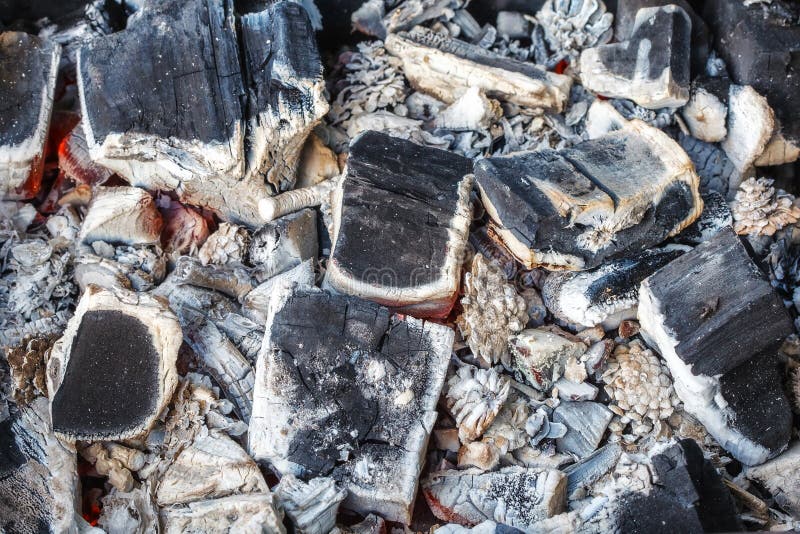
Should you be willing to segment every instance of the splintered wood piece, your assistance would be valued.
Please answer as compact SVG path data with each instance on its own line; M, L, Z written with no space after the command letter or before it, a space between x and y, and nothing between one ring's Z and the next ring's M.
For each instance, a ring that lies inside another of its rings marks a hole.
M672 248L647 250L631 257L609 262L591 271L551 273L545 280L542 290L542 297L547 308L558 319L570 325L587 328L600 324L607 330L616 329L622 320L635 318L638 299L638 292L641 281L683 253L682 248Z
M346 173L335 192L333 245L324 283L325 287L372 300L404 313L425 317L442 317L448 314L457 296L464 250L467 240L471 214L469 197L472 185L471 161L456 154L422 146L377 132L369 131L356 138L351 144Z
M423 483L423 493L434 515L441 520L468 526L473 526L499 516L504 518L503 524L523 530L534 529L538 522L562 513L566 503L567 477L557 469L507 467L495 472L483 473L478 469L440 471L432 473Z
M19 407L19 412L0 422L0 458L0 532L73 532L78 519L77 500L79 493L79 484L75 447L58 440L50 428L50 418L46 399L40 396L27 405Z
M191 256L181 256L176 260L173 273L176 282L180 284L188 284L217 291L234 298L239 298L249 293L254 287L250 274L246 268L240 265L233 264L229 265L219 265L213 264L203 265L199 259Z
M249 97L247 174L268 181L274 192L285 191L294 187L299 157L306 139L313 128L328 111L329 107L324 95L325 84L322 74L322 67L314 33L308 14L299 2L276 2L262 12L243 16L241 26L246 82Z
M112 441L135 437L147 431L169 402L177 384L176 358L182 339L180 326L177 319L163 301L145 293L135 293L121 289L111 291L90 285L84 293L63 335L54 345L47 367L47 378L53 429L60 438L69 441Z
M436 33L426 28L417 27L410 31L390 34L386 39L385 44L387 50L402 60L404 73L413 87L448 103L454 102L469 87L479 87L488 96L527 107L551 109L560 113L568 99L572 82L570 77L550 72L532 64L504 57L474 45Z
M580 75L582 84L592 91L608 97L627 98L646 108L680 107L689 100L691 33L692 26L690 16L676 4L658 7L644 8L637 12L632 35L628 41L609 44L583 50L580 60Z
M259 224L258 199L269 195L263 180L245 176L244 154L243 85L238 54L232 0L171 0L167 2L148 2L129 20L126 30L86 42L77 53L77 66L82 122L91 157L132 184L152 190L175 191L183 202L209 208L224 218L252 225Z
M287 533L283 524L283 513L279 509L274 496L267 491L259 494L239 495L190 503L185 506L175 506L162 508L159 515L164 534L183 534L187 532L219 533L234 532L250 533L263 532L278 534Z
M514 256L528 268L543 266L552 269L584 270L593 268L608 260L626 257L647 249L678 233L698 217L704 207L698 191L699 180L691 161L678 144L661 131L638 120L622 123L618 130L560 151L544 150L484 159L475 164L475 176L485 208L496 226L496 233Z
M329 476L349 492L343 507L360 513L377 512L388 519L408 524L430 432L436 419L436 406L446 374L454 332L445 326L392 315L387 308L356 298L331 294L315 288L286 290L271 301L264 342L257 364L253 412L249 428L249 450L256 460L268 462L279 474L291 473L302 478Z
M182 504L212 498L224 497L235 494L263 493L268 491L268 487L256 463L238 444L225 434L217 432L198 437L178 454L158 482L155 495L159 506Z
M39 191L44 166L45 150L53 103L54 92L61 50L59 45L22 32L0 32L0 70L3 74L0 83L0 100L2 108L0 115L0 199L18 199L34 197Z
M687 412L696 417L722 446L743 463L750 465L761 463L785 449L791 433L791 410L782 389L776 354L784 338L793 332L792 321L780 298L750 258L744 246L732 229L724 229L711 239L673 261L642 282L640 290L638 314L642 336L666 359L675 383L675 389Z
M93 195L79 233L79 239L87 245L99 240L112 244L120 244L133 245L159 243L163 221L152 197L145 190L135 187L98 187L93 190Z

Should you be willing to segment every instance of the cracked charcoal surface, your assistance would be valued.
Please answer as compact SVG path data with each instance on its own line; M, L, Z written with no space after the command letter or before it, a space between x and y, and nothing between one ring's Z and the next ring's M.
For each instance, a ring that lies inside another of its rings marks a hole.
M83 317L72 346L64 378L52 402L53 427L57 432L96 435L111 435L123 432L152 414L158 400L159 356L155 348L148 328L138 319L114 310L88 311Z

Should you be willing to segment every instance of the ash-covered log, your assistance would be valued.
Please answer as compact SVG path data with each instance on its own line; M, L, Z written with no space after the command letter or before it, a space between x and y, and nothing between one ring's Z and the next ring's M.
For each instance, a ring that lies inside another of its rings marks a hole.
M784 338L793 332L792 321L780 298L750 258L744 246L732 229L724 229L713 238L673 261L645 280L641 285L638 312L642 336L664 356L674 379L675 389L687 411L698 419L718 442L736 458L748 465L759 464L781 452L787 445L791 431L791 409L782 389L777 352Z
M418 26L410 31L391 34L387 37L385 45L388 51L403 61L404 73L413 87L423 92L428 93L445 102L452 103L469 87L480 87L487 96L515 103L521 106L550 109L560 113L568 99L572 82L570 77L546 71L532 64L501 56L478 46L445 36Z
M263 180L244 176L244 93L231 0L185 1L170 0L166 2L147 2L129 21L126 30L87 42L78 52L78 78L83 126L90 153L94 160L117 173L132 184L150 189L175 191L183 202L210 208L225 218L253 225L260 223L257 206L258 199L269 195Z
M624 42L603 45L583 51L580 59L581 81L584 86L592 91L608 97L627 98L646 108L680 107L689 100L691 19L684 10L674 4L661 7L642 8L638 11L630 39Z
M53 430L63 440L110 441L135 437L148 430L169 402L177 383L176 358L182 339L180 325L163 301L144 293L135 293L121 289L113 292L90 285L84 293L63 335L54 345L47 367L47 377Z
M320 58L309 16L301 4L288 1L272 3L265 11L243 16L241 20L243 51L248 98L247 120L248 136L247 173L269 183L275 193L294 187L298 161L304 142L313 128L328 111L329 106L323 95L325 89Z
M497 234L516 258L529 268L544 266L554 269L584 270L593 268L608 260L629 256L649 248L678 233L698 217L703 207L698 189L699 179L690 160L681 147L661 131L637 120L622 123L618 130L560 151L543 150L481 160L475 166L475 175L484 205L497 228Z
M352 297L333 295L315 288L293 288L273 298L262 349L257 362L253 412L249 428L249 449L255 460L267 462L280 474L290 473L305 479L320 476L330 476L349 492L343 507L362 513L374 511L391 520L408 524L430 432L436 419L436 406L446 374L454 333L446 327L412 318L404 319L371 302Z
M346 174L335 192L333 245L325 280L326 287L372 300L400 311L426 317L442 317L448 314L456 298L470 221L471 161L453 153L423 146L369 130L351 142Z
M0 32L0 113L0 197L7 199L31 198L39 192L44 167L45 149L53 104L53 100L61 48L56 44L24 32Z

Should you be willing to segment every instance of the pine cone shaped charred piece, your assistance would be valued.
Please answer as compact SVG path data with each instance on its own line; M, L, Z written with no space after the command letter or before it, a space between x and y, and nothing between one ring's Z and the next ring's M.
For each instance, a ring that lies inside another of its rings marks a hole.
M473 259L471 271L465 274L464 295L461 301L464 311L457 321L460 330L466 339L473 353L482 367L488 367L500 362L507 367L511 364L508 346L509 338L523 329L527 321L527 315L525 301L508 282L501 268L492 263L479 253Z
M14 399L19 404L27 404L39 395L47 397L46 374L46 362L47 356L57 336L52 335L40 337L30 337L23 340L21 344L8 350L7 358L14 387Z
M750 178L741 184L732 204L732 210L735 231L741 235L760 235L771 236L786 226L796 223L800 217L800 208L794 202L794 197L780 190L776 191L772 186L774 180L763 178Z
M470 365L463 365L448 379L448 389L446 397L447 406L455 420L459 430L459 439L464 443L478 439L492 423L504 404L509 394L510 388L510 382L507 377L498 373L493 369L480 369Z

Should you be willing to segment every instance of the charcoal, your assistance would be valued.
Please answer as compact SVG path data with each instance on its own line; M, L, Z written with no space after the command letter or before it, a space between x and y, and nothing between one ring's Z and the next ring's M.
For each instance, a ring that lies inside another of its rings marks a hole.
M656 454L651 459L653 470L657 485L663 488L691 513L696 513L704 532L737 532L743 530L732 495L711 462L704 458L703 451L694 440L682 438L679 442Z
M270 298L282 286L296 284L309 286L314 285L315 278L313 266L311 260L306 260L297 266L272 277L256 287L241 298L242 312L248 318L262 325L266 322Z
M524 330L510 339L508 343L512 357L512 368L519 373L525 381L538 390L547 392L557 380L564 374L567 361L571 359L579 360L586 350L586 345L578 341L574 341L543 328L537 328Z
M553 269L585 270L593 268L608 260L627 257L658 244L669 236L677 234L697 218L703 209L698 190L699 179L684 151L663 132L636 119L622 124L619 129L560 151L547 149L484 159L475 164L475 174L481 197L502 241L519 261L528 268L543 266Z
M281 507L292 520L299 534L329 534L335 526L336 517L339 505L346 496L346 491L337 487L332 479L323 477L314 478L306 484L290 474L282 476L279 484L275 488L275 492Z
M60 442L50 429L50 419L46 398L39 397L0 423L0 531L11 533L48 533L77 532L79 484L75 449L73 445Z
M610 505L610 516L609 523L601 523L603 531L623 532L633 534L670 534L677 532L698 533L703 532L703 527L695 510L687 510L685 506L668 491L657 487L647 492L625 492Z
M735 193L736 186L730 187L731 182L737 182L738 178L730 179L737 172L735 167L726 154L717 144L708 143L682 133L679 137L679 143L691 160L700 178L700 192L715 191L726 197L731 190Z
M328 104L323 95L324 87L321 62L309 16L299 3L282 1L272 4L264 11L243 16L241 20L241 33L249 103L247 113L249 147L247 157L247 173L267 182L275 192L291 189L294 185L299 156L306 138L313 128L328 111Z
M3 110L0 114L0 197L7 199L32 198L39 192L44 167L45 149L53 104L53 100L61 48L56 44L25 33L8 31L0 33L0 70L3 74L0 83L0 100Z
M391 34L387 37L385 45L388 51L402 60L405 74L414 88L431 95L447 103L452 103L469 87L478 86L489 97L512 102L521 106L551 109L559 113L567 103L572 81L566 76L548 72L535 65L500 56L481 47L435 33L427 29L419 27L411 31Z
M668 263L682 254L685 250L675 247L646 250L629 258L611 261L591 271L552 273L546 278L542 291L544 302L550 312L558 319L569 325L588 328L600 324L607 330L617 328L622 320L635 318L638 299L639 283Z
M715 191L711 191L701 194L704 206L703 211L698 219L673 239L678 243L694 246L709 240L722 230L726 228L732 227L733 219L731 210L723 195Z
M614 36L618 42L626 41L630 39L634 32L637 14L640 9L665 6L671 4L677 5L688 14L691 20L691 72L693 78L705 72L710 46L711 37L706 23L694 9L687 0L625 0L618 2L614 20L615 25Z
M567 428L566 435L556 440L556 447L559 452L567 452L575 455L579 458L585 458L594 452L600 443L607 427L614 414L602 404L588 401L578 402L562 401L553 413L553 422L564 424Z
M665 358L674 379L676 392L684 403L685 410L699 420L716 440L737 459L750 466L761 463L781 452L787 445L791 428L791 414L789 404L781 388L776 354L784 338L793 332L792 321L780 298L750 258L744 246L732 229L724 229L711 239L673 261L642 282L638 312L642 336Z
M136 245L158 243L163 222L152 197L142 189L134 187L98 187L93 190L93 195L79 233L79 238L83 243L90 244L96 241L102 241L112 244Z
M621 446L617 444L611 443L598 449L593 453L574 464L566 468L564 472L568 477L567 495L570 500L582 498L591 487L595 483L613 469L622 454Z
M501 517L507 526L524 530L533 529L539 521L555 516L565 511L567 479L565 475L556 469L526 469L518 467L508 467L496 472L482 473L476 469L433 472L423 484L423 493L434 515L441 520L468 526L473 526L486 520Z
M624 42L603 45L583 50L580 60L580 75L583 87L607 97L625 98L633 101L645 108L656 109L667 107L680 107L689 100L691 32L692 26L690 16L678 6L673 4L661 7L649 7L638 10L630 38Z
M747 468L745 472L746 477L761 484L771 493L777 504L787 512L796 516L800 514L800 477L796 476L800 468L800 442L795 442L786 452L763 464Z
M256 268L256 276L259 280L263 281L296 267L306 260L316 263L318 250L317 216L313 208L304 210L279 218L260 227L253 235L249 245L247 257L249 262Z
M275 497L268 492L262 493L250 494L193 502L184 506L180 505L162 508L160 514L161 531L165 534L182 534L188 532L200 533L247 532L266 532L278 534L285 534L286 530L282 522L283 512L279 510Z
M445 377L454 335L450 328L412 318L402 318L373 303L348 296L333 295L315 288L287 288L271 302L264 343L257 363L253 413L249 428L249 450L257 461L268 462L276 472L306 478L329 476L349 492L342 507L364 514L374 510L387 519L408 524L429 436L436 418L436 406Z
M228 265L202 264L199 259L191 256L181 256L175 261L174 274L176 282L180 284L188 284L198 287L206 288L218 291L228 296L236 298L245 297L254 287L253 281L248 270L242 266Z
M183 202L210 208L224 218L253 225L260 223L256 202L269 194L263 181L245 176L243 104L244 93L231 0L147 2L129 22L126 30L87 42L79 50L77 60L82 122L90 154L95 161L114 171L133 185L153 190L175 191Z
M59 167L67 177L71 178L76 182L92 186L101 185L110 179L114 175L112 171L100 165L91 159L84 129L79 122L59 147L58 155L59 159Z
M426 317L442 317L448 314L456 298L470 221L471 161L453 153L425 147L371 130L356 138L351 144L346 173L335 193L333 247L327 266L325 287L375 301L404 313Z
M162 301L144 293L137 294L121 289L114 292L90 285L84 293L63 335L54 345L47 367L47 376L53 429L60 438L68 441L83 440L87 441L116 440L137 436L148 430L169 402L177 383L176 358L181 342L181 330L177 319Z
M800 40L800 10L795 2L775 0L769 3L731 2L727 0L710 0L703 3L705 19L713 31L715 49L726 63L732 79L736 84L752 86L757 92L766 97L783 127L786 138L796 142L800 141L800 51L796 45Z
M681 111L682 116L692 136L706 142L718 142L723 140L727 134L726 120L727 116L727 98L721 99L704 87L693 84L691 96L688 102Z

